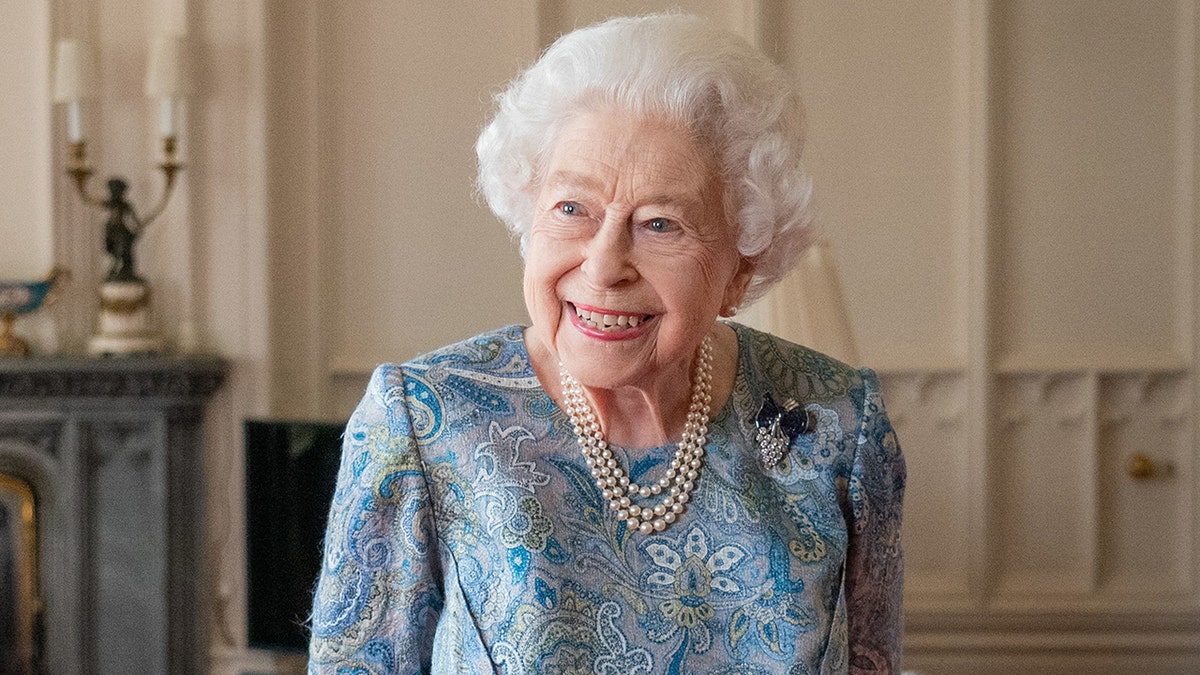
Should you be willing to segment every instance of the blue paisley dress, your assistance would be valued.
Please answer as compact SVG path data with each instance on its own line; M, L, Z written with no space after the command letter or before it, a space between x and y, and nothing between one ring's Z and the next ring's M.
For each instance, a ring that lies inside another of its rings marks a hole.
M902 570L900 534L905 465L872 374L744 326L736 325L740 360L732 395L712 421L706 461L687 510L667 531L646 536L618 521L596 490L566 416L538 384L518 325L490 332L402 364L379 366L347 428L312 619L309 672L346 674L469 673L793 673L898 672ZM810 411L816 430L797 436L781 463L768 470L759 458L754 418L768 392L778 401L797 400ZM669 445L620 457L634 481L661 476L675 449Z

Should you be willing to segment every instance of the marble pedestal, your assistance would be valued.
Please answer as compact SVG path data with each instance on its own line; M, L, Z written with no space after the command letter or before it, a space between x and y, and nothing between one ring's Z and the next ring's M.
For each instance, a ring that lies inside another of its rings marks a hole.
M100 302L99 333L89 340L88 350L91 355L113 355L148 354L163 351L162 337L153 329L150 320L150 289L145 281L105 281L100 288Z

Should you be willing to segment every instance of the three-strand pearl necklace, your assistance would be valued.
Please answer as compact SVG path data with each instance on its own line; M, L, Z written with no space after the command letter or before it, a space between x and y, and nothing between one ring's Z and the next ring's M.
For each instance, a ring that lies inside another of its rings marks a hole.
M706 335L700 346L693 380L690 405L682 437L665 476L648 485L639 485L631 481L625 470L621 468L601 430L599 420L589 404L580 385L560 362L561 382L566 409L583 455L602 495L618 518L645 534L664 531L682 514L694 488L705 451L710 410L712 370L712 339ZM647 499L653 496L662 498L652 506L642 506L633 502L634 497Z

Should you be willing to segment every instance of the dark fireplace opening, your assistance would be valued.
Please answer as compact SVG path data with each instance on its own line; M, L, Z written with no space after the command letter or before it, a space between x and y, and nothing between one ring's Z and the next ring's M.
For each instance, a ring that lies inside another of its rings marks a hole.
M287 651L302 651L307 648L308 636L307 622L320 565L325 523L336 482L344 423L299 421L253 420L245 422L246 475L245 482L246 503L248 639L251 647Z
M39 581L35 498L31 486L19 477L0 473L0 675L32 675L44 671L41 661L41 601Z

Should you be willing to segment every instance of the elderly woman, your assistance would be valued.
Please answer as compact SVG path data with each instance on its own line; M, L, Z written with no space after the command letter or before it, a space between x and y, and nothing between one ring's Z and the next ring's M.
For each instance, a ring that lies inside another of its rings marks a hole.
M525 260L524 295L532 325L501 328L397 366L381 365L349 424L315 603L310 668L317 672L360 673L464 672L545 673L775 673L897 672L901 600L900 511L906 472L873 374L741 325L719 321L760 296L791 267L808 239L808 185L801 168L800 107L784 73L745 43L693 16L663 15L612 20L563 36L499 97L498 111L477 142L482 191L494 212L520 237Z

